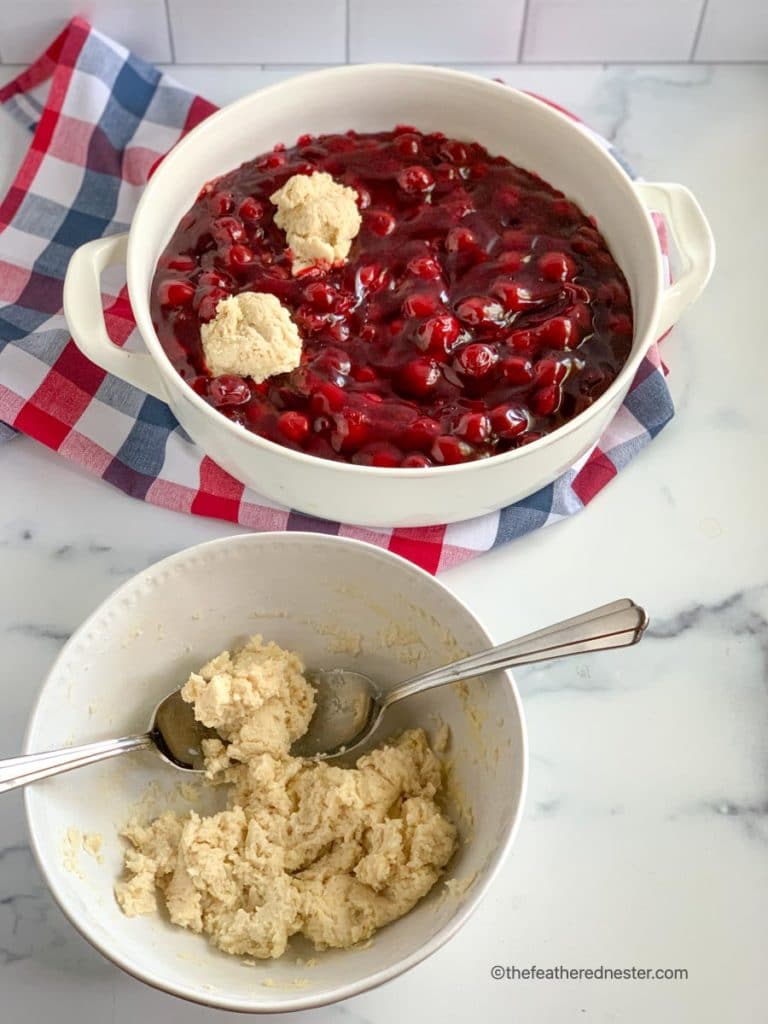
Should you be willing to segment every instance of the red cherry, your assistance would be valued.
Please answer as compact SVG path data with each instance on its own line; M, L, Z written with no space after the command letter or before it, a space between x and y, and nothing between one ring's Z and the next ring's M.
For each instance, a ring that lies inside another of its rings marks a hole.
M417 335L421 347L435 355L445 355L459 336L460 325L454 316L446 313L432 317L418 328Z
M589 259L593 258L598 251L599 246L591 240L576 237L571 240L570 244L573 251Z
M496 259L496 265L502 270L506 272L512 273L518 270L522 264L522 255L518 252L513 250L509 250L501 253Z
M534 373L532 364L530 360L524 356L511 356L501 361L500 368L506 380L515 385L526 385L531 383L534 378Z
M471 343L462 349L459 353L456 360L458 370L468 377L479 378L489 373L498 360L498 354L495 349L484 343Z
M422 450L429 450L440 432L440 424L434 419L427 417L420 417L409 424L404 433L403 440L405 447Z
M444 434L436 439L431 450L431 454L435 462L446 465L456 464L464 462L471 458L473 450L469 444L454 436Z
M434 178L431 172L425 167L418 165L412 165L402 169L397 173L396 179L401 189L408 194L416 194L428 191L434 184Z
M534 369L536 383L540 386L558 384L564 379L567 373L567 366L563 363L557 360L550 358L544 358L537 362Z
M231 212L234 206L234 197L231 192L224 191L211 194L208 200L208 207L213 217L220 217Z
M462 165L466 164L469 158L469 152L467 147L464 143L454 140L447 139L437 147L437 153L442 159L448 162Z
M235 268L247 265L253 261L254 255L252 251L247 245L237 244L230 247L224 254L224 261L226 265L231 266Z
M572 220L579 219L581 215L575 205L564 198L557 198L551 202L550 209L553 215L564 220Z
M345 376L350 373L351 368L349 355L345 350L334 346L324 346L312 361L312 366L314 370L332 377Z
M241 204L238 211L240 218L246 221L253 222L257 222L263 218L265 212L265 208L263 203L253 197L247 197Z
M357 451L368 439L370 435L370 421L362 410L354 408L348 408L338 413L334 418L335 429L331 437L331 443L334 449L347 454Z
M411 453L406 455L401 464L403 468L427 468L434 464L432 462L427 456L420 453Z
M196 310L198 318L201 322L207 323L216 316L217 309L219 302L229 297L229 294L219 289L212 289L201 297Z
M273 152L257 160L256 165L259 170L272 170L284 165L286 161L286 159L279 150L278 152Z
M402 368L400 375L401 385L406 392L417 397L421 397L429 393L435 386L440 378L440 371L438 365L433 359L419 358L407 362Z
M425 280L437 279L442 275L442 269L436 259L430 256L415 257L408 263L407 268L412 274Z
M186 273L192 273L198 266L196 259L190 256L182 254L179 254L174 256L167 258L165 262L165 266L170 269Z
M418 156L421 151L421 140L418 134L407 132L396 137L393 142L393 147L399 155L406 158Z
M234 217L225 216L213 220L211 224L211 233L216 241L222 244L226 244L230 242L237 242L244 238L245 234L245 230L241 221Z
M158 289L158 298L161 305L171 307L180 307L189 304L192 300L195 294L195 287L187 281L171 279L162 282Z
M198 288L219 288L225 291L231 284L231 278L216 270L204 270L198 278Z
M310 424L307 416L302 413L294 411L288 411L281 414L277 419L277 426L281 433L289 440L297 444L301 444L305 440L309 433L310 429Z
M491 292L500 299L505 309L510 312L519 312L537 305L538 301L536 297L529 288L517 282L500 278L495 281L491 287Z
M294 319L300 330L303 335L311 335L318 334L326 328L328 323L326 316L315 312L307 306L303 305L298 308L294 315Z
M519 206L521 198L520 191L512 186L505 186L496 193L495 198L497 202L507 210L514 210Z
M531 408L534 413L539 416L544 417L552 415L559 407L562 395L559 385L553 384L544 387L535 392L531 397L530 402Z
M463 300L456 308L456 313L462 321L474 327L488 327L497 325L504 315L504 310L498 302L487 296L473 297Z
M385 287L389 282L391 278L390 272L386 269L384 269L378 264L368 264L361 267L357 274L357 280L362 287L366 289L373 290Z
M501 238L502 244L505 249L525 252L529 250L531 246L532 238L530 231L517 228L510 228L503 231Z
M592 314L587 304L583 302L577 302L569 309L568 314L573 323L585 331L591 330L592 326Z
M376 467L381 467L392 468L400 465L402 456L400 451L392 445L381 445L372 455L372 465Z
M546 321L537 328L537 332L540 338L553 347L564 349L569 347L573 347L578 339L578 335L573 323L567 316L555 316Z
M555 251L550 251L541 255L538 260L538 270L547 281L571 281L578 271L575 262L563 252Z
M445 245L448 252L476 252L479 248L476 236L470 229L463 227L455 227L450 229L446 236Z
M491 432L491 423L489 417L483 413L467 413L461 417L455 429L455 433L473 444L481 444L487 440Z
M357 381L361 383L369 383L375 381L377 377L376 373L371 366L361 366L352 370L351 376Z
M526 430L529 421L525 410L520 406L512 404L506 404L495 407L490 413L490 420L493 431L500 437L505 438L515 437Z
M322 282L314 282L304 289L304 296L311 305L316 309L320 311L328 311L332 309L338 297L338 292L329 285Z
M403 303L402 310L404 315L414 317L426 317L436 312L440 305L439 297L435 293L429 292L412 292Z
M209 390L209 394L215 406L229 405L239 405L251 400L251 390L248 384L242 377L233 375L223 375L211 380Z
M456 182L461 180L461 176L457 168L447 163L440 163L433 168L437 183L447 183Z
M310 408L314 414L324 414L340 411L346 403L346 395L342 388L337 385L327 381L323 381L316 385L310 399Z
M375 234L384 237L390 234L394 231L396 225L395 218L388 212L383 210L370 209L366 211L365 222L369 229Z

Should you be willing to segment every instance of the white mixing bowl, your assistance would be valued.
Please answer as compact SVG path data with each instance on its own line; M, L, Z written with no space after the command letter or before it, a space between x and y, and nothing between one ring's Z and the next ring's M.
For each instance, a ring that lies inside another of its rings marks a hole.
M705 287L714 263L714 244L708 224L693 195L680 185L635 183L601 145L574 121L536 98L491 81L453 70L399 65L360 65L322 71L294 78L251 95L217 112L192 131L162 162L144 191L128 235L95 240L76 252L69 265L64 292L64 310L76 344L94 363L168 403L187 433L222 467L270 500L316 516L358 524L397 527L453 522L478 516L525 497L554 480L594 444L618 409L650 344L666 331ZM399 122L476 142L543 177L595 218L629 283L634 307L635 333L630 358L609 389L587 410L554 433L520 449L485 460L424 470L366 467L325 460L288 449L260 437L221 415L183 381L165 354L153 328L148 300L156 263L183 214L189 209L204 183L281 142L292 144L300 134L389 129ZM126 353L110 343L101 311L99 277L108 264L126 261L128 289L137 324L149 354ZM661 255L649 208L664 212L684 259L684 271L674 285L665 288Z
M29 829L38 863L57 901L72 923L99 951L137 978L168 992L211 1006L250 1012L298 1010L346 998L395 977L435 951L462 926L488 888L512 842L522 808L526 776L526 738L519 698L510 675L501 672L472 683L470 688L443 687L406 701L392 712L391 730L419 724L432 731L442 719L452 731L449 811L459 826L463 840L444 877L470 883L465 895L450 895L441 883L408 915L379 932L368 948L316 953L302 939L280 960L246 965L158 916L126 918L113 898L113 885L121 870L123 843L116 834L152 781L168 794L155 800L154 812L185 804L173 787L190 779L146 750L29 786L25 793ZM438 581L396 556L359 542L309 534L289 533L230 537L183 551L137 575L108 598L68 641L42 687L30 722L24 750L32 752L145 730L154 703L208 658L255 631L301 653L309 665L355 667L386 684L489 645L490 638L471 612ZM103 836L103 863L83 852L63 854L70 828ZM316 967L297 967L296 956L318 958Z

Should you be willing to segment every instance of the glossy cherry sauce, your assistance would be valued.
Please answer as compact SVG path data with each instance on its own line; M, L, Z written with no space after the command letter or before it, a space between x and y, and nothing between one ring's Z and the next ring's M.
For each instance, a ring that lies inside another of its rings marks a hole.
M178 227L159 262L152 292L152 315L161 342L182 377L225 416L282 445L321 457L367 465L418 467L458 463L508 451L551 432L587 408L611 384L630 354L633 327L631 301L626 281L594 223L552 185L477 145L401 127L389 132L302 137L290 150L280 145L206 186ZM200 341L200 324L212 319L221 298L246 290L274 293L290 311L304 340L302 366L258 385L239 377L210 378ZM283 233L274 223L270 195L292 175L322 170L357 190L363 225L344 266L314 268L294 279Z

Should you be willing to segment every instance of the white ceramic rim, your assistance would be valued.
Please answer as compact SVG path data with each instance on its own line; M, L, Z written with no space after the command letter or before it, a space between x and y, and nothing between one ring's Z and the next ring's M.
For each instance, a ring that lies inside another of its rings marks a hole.
M654 253L654 274L656 286L646 334L607 390L587 409L552 432L526 446L484 459L454 465L408 468L362 466L347 462L331 462L335 471L367 476L416 478L447 474L459 475L509 463L559 439L601 413L632 378L652 342L665 288L661 252L650 212L638 195L629 176L616 159L580 124L544 101L521 90L466 72L429 66L378 63L361 65L350 65L307 73L250 94L224 107L204 120L173 148L160 164L142 193L129 230L126 265L128 291L137 325L154 363L170 390L180 389L193 406L209 417L228 433L256 447L266 448L298 463L317 465L319 457L290 449L260 436L222 415L193 390L177 373L156 334L137 266L141 219L152 215L153 183L172 173L172 168L203 135L215 130L219 120L252 103L255 96L267 103L274 90L283 90L287 84L300 83L309 88L319 79L354 77L387 69L411 74L414 78L461 79L478 91L503 90L540 109L541 114L568 133L576 132L589 142L606 175L642 212L650 250Z
M98 952L125 972L151 987L194 1003L214 1008L244 1013L277 1013L292 1012L334 1004L377 987L411 969L437 951L459 931L476 909L498 874L512 846L521 822L527 791L529 765L527 732L521 699L511 672L503 671L519 716L522 752L522 772L519 798L515 814L494 854L494 861L483 882L473 889L454 917L422 948L392 965L323 997L301 996L288 1002L266 1003L252 1009L228 1002L226 997L213 996L209 999L190 994L181 987L166 983L155 973L136 968L94 938L86 922L68 910L54 878L47 872L41 849L45 842L36 833L33 822L33 785L24 789L24 806L31 846L36 863L57 904L70 923ZM349 538L298 531L278 534L243 534L217 539L189 547L155 563L136 574L106 597L69 638L46 675L35 700L24 736L23 753L28 753L31 734L35 727L41 699L49 680L65 659L70 649L88 629L99 615L104 604L127 592L146 576L172 567L192 554L235 543L288 543L294 539L332 546L341 545L365 549L372 557L401 562L401 568L417 576L425 577L449 594L478 628L489 645L493 642L486 629L467 605L438 579L397 555L371 544Z

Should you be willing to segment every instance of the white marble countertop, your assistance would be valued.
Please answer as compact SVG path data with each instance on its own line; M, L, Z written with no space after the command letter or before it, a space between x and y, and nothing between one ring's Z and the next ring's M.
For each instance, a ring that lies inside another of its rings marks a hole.
M333 1007L294 1016L318 1022L460 1021L623 1022L755 1022L765 1019L768 934L768 831L766 659L768 628L768 546L766 542L766 339L754 311L763 291L768 69L759 67L499 69L506 77L566 104L611 138L647 179L682 181L694 190L712 221L720 260L708 292L663 346L678 414L670 426L582 515L445 574L444 581L478 613L499 640L616 596L630 595L650 609L650 637L629 652L595 657L577 672L571 662L518 672L530 734L531 766L529 799L519 838L491 894L460 934L423 965L383 988ZM0 632L3 654L0 756L17 753L36 688L68 634L121 580L169 552L235 531L224 523L187 517L133 501L23 438L0 447ZM19 792L0 799L0 1016L8 1022L165 1020L166 1024L235 1018L151 991L104 960L68 925L48 894L29 852ZM685 968L686 981L495 981L491 966L532 966ZM184 79L214 99L225 101L280 73L193 67ZM5 121L0 126L0 177L6 177L17 148Z

